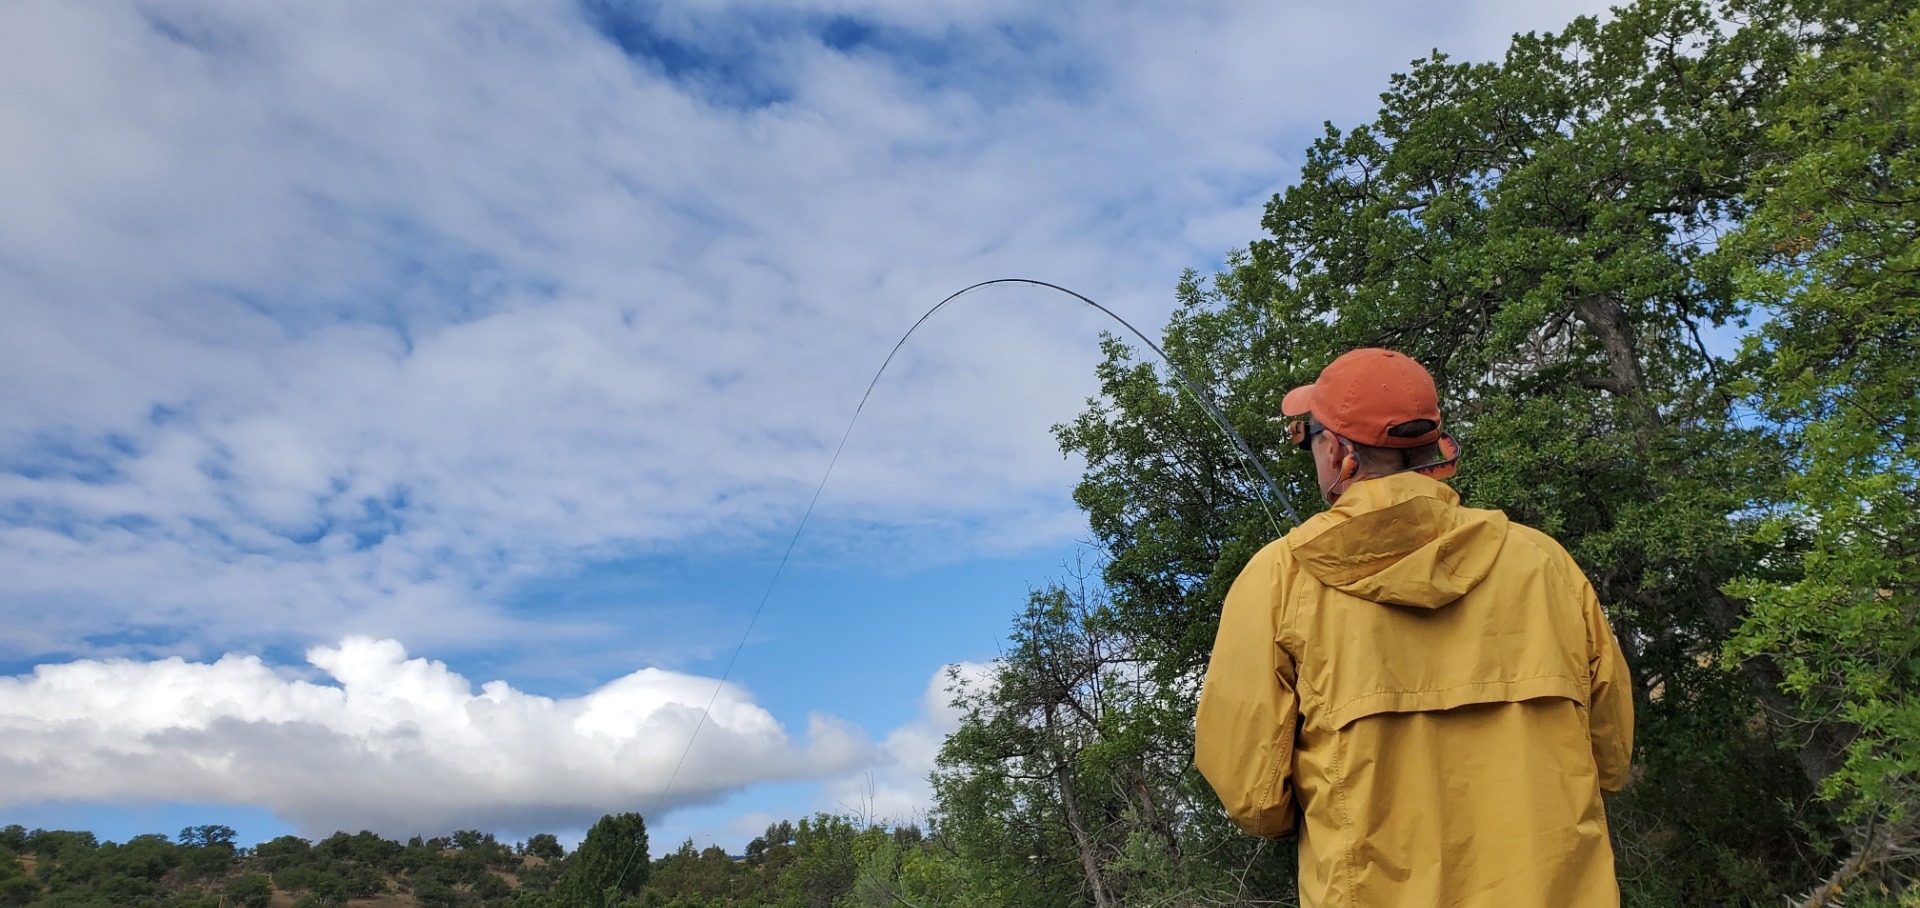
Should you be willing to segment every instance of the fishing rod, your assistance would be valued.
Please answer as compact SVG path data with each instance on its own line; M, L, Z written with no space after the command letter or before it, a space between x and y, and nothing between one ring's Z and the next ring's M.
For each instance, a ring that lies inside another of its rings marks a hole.
M1002 284L1022 284L1050 289L1070 296L1099 311L1124 327L1164 362L1219 429L1234 442L1238 456L1260 479L1266 492L1259 501L1276 535L1284 532L1268 507L1269 502L1278 502L1293 525L1300 522L1296 512L1244 437L1232 426L1207 392L1197 383L1156 343L1125 319L1107 307L1080 293L1050 282L1026 278L1001 278L979 282L956 291L924 313L900 339L876 373L859 405L864 408L866 400L894 357L918 328L943 308L965 295L981 288ZM858 420L859 408L855 409L854 421Z
M1259 496L1261 508L1276 536L1284 532L1269 505L1277 501L1291 523L1297 526L1300 517L1245 438L1235 430L1209 394L1172 360L1160 346L1117 313L1083 294L1053 283L1029 278L1000 278L978 282L954 292L923 313L893 347L869 383L846 428L741 637L718 680L713 693L661 793L655 799L655 807L665 802L739 657L820 498L871 394L895 357L916 331L939 311L964 296L982 288L1004 284L1022 284L1048 289L1067 295L1108 316L1122 326L1163 361L1218 428L1233 441L1238 458L1258 476L1265 493ZM614 885L616 891L639 850L636 846L623 863Z

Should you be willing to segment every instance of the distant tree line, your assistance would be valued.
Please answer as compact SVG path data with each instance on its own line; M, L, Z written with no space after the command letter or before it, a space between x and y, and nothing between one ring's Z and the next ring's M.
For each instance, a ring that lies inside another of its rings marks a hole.
M248 848L236 847L234 830L224 826L192 826L176 835L142 834L125 843L101 842L91 832L0 828L0 906L62 906L66 908L259 908L274 905L320 908L354 903L445 908L707 908L711 906L763 906L769 908L946 904L957 890L957 854L913 825L894 827L825 814L772 824L737 857L714 845L700 850L689 840L659 859L650 857L644 819L636 813L603 816L571 855L552 834L538 834L511 846L475 829L403 843L370 832L338 833L316 842L288 834Z
M151 906L157 908L263 908L274 903L303 907L342 906L355 899L386 899L383 903L464 908L534 908L616 905L643 891L650 871L644 822L637 813L602 817L573 856L568 856L553 834L539 834L511 847L476 829L402 843L368 832L338 833L316 842L288 834L245 849L236 845L234 829L217 825L187 827L172 839L163 834L138 835L125 843L101 842L91 832L33 829L12 825L0 830L0 906Z

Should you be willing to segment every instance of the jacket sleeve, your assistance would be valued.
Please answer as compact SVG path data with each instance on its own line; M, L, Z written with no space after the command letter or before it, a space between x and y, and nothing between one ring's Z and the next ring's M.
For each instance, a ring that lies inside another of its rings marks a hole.
M1200 699L1196 721L1195 762L1236 824L1247 833L1267 837L1281 837L1294 830L1291 770L1298 710L1293 659L1279 646L1276 619L1283 579L1282 556L1271 546L1253 559L1237 578L1227 596Z
M1626 785L1633 751L1634 711L1632 683L1624 657L1591 585L1583 583L1583 607L1587 628L1590 687L1589 714L1591 744L1601 789L1611 792L1620 790Z

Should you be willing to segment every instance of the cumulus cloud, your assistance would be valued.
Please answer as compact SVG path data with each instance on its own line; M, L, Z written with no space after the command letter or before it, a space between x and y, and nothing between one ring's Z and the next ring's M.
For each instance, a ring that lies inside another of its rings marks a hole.
M918 714L913 720L890 731L879 745L877 759L862 771L826 784L822 789L823 809L832 813L852 815L873 822L895 825L923 822L934 805L929 778L946 737L958 729L965 712L953 704L957 695L964 691L980 692L983 685L992 684L995 668L990 664L965 661L947 665L933 675L920 699Z
M860 730L829 716L813 715L803 738L793 736L740 687L706 678L653 669L638 670L578 697L554 699L519 691L500 680L474 686L440 662L409 656L397 641L354 637L310 650L308 661L325 679L303 680L251 656L228 655L215 662L92 660L41 666L31 674L0 680L0 807L55 800L169 800L264 805L312 836L367 827L390 835L437 834L456 828L529 831L583 828L608 811L633 808L655 818L677 806L711 801L754 783L829 778L873 761L876 749ZM714 706L697 738L692 734L711 698Z

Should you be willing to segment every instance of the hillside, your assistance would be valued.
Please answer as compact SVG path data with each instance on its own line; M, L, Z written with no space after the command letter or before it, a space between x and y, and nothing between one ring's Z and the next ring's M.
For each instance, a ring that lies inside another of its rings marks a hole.
M807 904L885 904L894 897L904 866L926 867L931 843L915 828L858 827L849 819L823 816L773 824L738 858L717 847L697 850L691 841L655 860L647 852L644 824L635 813L605 817L571 855L549 833L510 845L473 830L402 843L368 832L334 834L316 842L286 835L249 848L236 846L233 830L222 826L189 827L175 836L145 834L122 843L100 841L89 831L0 828L0 906L152 906L156 908L279 908L445 906L456 908L539 908L567 905L673 906Z

